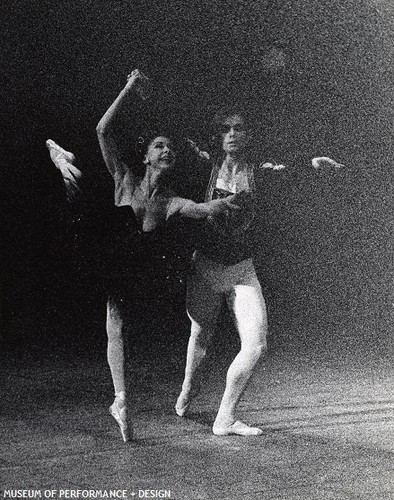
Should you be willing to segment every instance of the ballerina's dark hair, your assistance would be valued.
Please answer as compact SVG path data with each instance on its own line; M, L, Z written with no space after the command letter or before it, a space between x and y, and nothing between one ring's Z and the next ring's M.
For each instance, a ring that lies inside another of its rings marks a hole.
M182 140L172 129L151 129L144 132L143 134L139 135L135 142L134 150L137 158L141 158L143 162L144 157L147 152L149 146L155 138L160 137L164 137L170 139L173 144L176 151L180 148Z
M169 173L169 177L179 177L175 174L185 162L185 158L187 146L185 139L181 137L170 128L164 128L160 129L151 129L147 130L142 134L138 136L134 143L133 154L133 161L135 174L141 176L145 175L146 166L143 162L149 146L156 137L166 137L172 142L176 157L175 167L171 173Z

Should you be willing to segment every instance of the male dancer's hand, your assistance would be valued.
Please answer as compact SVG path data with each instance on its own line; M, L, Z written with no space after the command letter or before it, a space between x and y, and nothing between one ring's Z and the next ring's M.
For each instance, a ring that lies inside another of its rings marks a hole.
M277 171L281 170L286 169L286 166L282 164L275 164L270 162L267 162L260 164L259 167L260 168L267 170Z
M340 169L344 167L345 165L339 163L332 159L328 157L316 157L312 159L312 167L317 170L318 169L325 168L325 169L329 168Z

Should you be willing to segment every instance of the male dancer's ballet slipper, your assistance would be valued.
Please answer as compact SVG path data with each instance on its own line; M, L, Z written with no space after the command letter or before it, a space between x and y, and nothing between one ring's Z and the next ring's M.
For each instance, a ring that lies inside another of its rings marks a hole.
M240 421L236 421L232 424L227 426L223 426L216 424L213 425L213 434L220 436L232 435L249 436L255 436L262 435L263 431L256 427L252 427Z
M193 399L197 397L200 392L200 385L198 384L190 395L188 399L186 404L181 405L180 406L179 401L183 399L183 400L186 398L181 398L182 394L182 392L179 396L176 404L174 408L176 413L179 417L184 417L185 415L188 411L190 406Z
M127 408L126 404L123 400L119 400L115 399L114 403L109 407L110 414L111 414L118 424L124 442L130 442L133 436L133 430L131 425L127 419Z
M176 413L179 417L184 417L190 406L191 402L189 401L187 404L181 407L177 405L176 404L174 408Z

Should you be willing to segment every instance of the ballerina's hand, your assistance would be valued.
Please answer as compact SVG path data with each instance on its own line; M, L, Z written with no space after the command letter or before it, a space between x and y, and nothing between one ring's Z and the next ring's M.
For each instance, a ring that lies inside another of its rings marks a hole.
M346 165L337 162L334 160L328 157L316 157L312 159L312 167L315 169L326 168L330 168L339 169L344 167Z
M187 144L196 155L200 158L207 159L205 160L210 160L210 156L207 152L200 150L196 143L190 139L186 138L186 142Z
M214 217L219 215L223 215L227 216L231 214L232 212L241 210L241 207L235 203L234 203L236 195L232 195L225 198L218 199L208 202L209 212L209 216Z
M263 169L275 171L282 170L286 168L286 166L282 164L275 164L270 162L266 162L259 165L259 167Z
M152 87L153 87L151 79L146 76L143 72L138 69L134 69L131 73L127 75L127 84L126 84L129 88L134 86L137 92L143 100L146 100L150 95L152 91Z

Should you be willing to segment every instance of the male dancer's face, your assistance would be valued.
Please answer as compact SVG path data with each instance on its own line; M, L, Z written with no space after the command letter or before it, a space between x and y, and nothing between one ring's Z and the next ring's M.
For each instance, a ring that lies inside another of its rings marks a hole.
M243 150L246 144L247 140L247 132L245 126L244 120L241 116L236 114L227 117L224 121L222 125L221 133L222 137L222 145L223 149L226 154L235 155Z

